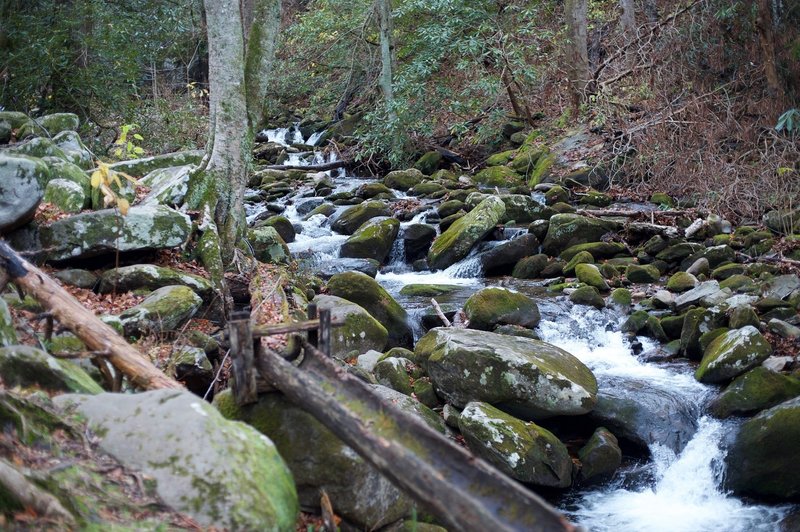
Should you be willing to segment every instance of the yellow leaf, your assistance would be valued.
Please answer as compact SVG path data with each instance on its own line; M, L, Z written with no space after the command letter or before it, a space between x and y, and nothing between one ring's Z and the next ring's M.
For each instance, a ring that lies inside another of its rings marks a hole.
M122 215L127 215L130 206L128 201L124 198L119 198L117 201L117 205Z
M98 188L100 185L102 180L102 176L101 171L97 170L92 173L91 178L91 187L94 188Z
M113 176L113 180L116 184L119 190L120 189L122 188L122 184L121 181L116 173L114 173Z
M121 175L127 179L127 180L136 185L140 185L137 179L133 177L128 174L121 172L116 172L117 175Z

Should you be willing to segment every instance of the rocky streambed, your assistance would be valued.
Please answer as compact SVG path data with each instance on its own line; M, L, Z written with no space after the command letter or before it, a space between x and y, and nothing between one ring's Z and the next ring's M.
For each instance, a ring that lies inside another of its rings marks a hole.
M761 225L733 227L720 217L688 209L671 209L672 198L661 195L641 203L622 202L602 190L609 184L601 169L561 169L559 143L544 147L535 135L516 135L516 147L489 158L486 169L474 175L453 174L439 155L428 154L413 168L377 178L357 178L342 170L320 172L255 167L248 192L248 240L256 257L264 263L293 266L284 283L264 293L285 320L301 315L310 300L345 322L333 335L333 353L344 365L394 403L420 416L435 429L456 439L509 476L543 494L576 522L592 530L790 530L795 522L800 474L795 464L800 428L800 383L796 370L800 318L800 280L791 262L780 262L772 247L788 243L777 232L786 229L787 213L771 213ZM270 492L272 517L244 515L240 519L286 519L294 504L317 509L320 488L328 494L335 512L357 528L378 528L417 515L412 502L313 418L276 393L263 394L256 405L239 409L224 391L213 402L226 418L245 421L269 438L294 479L295 500L282 484ZM20 247L43 249L42 258L64 267L118 249L131 252L187 246L193 227L180 208L192 154L135 162L151 190L123 220L113 211L89 210L45 224L26 223L31 213L21 213L9 238ZM57 274L66 283L80 283L98 290L141 290L147 296L135 307L104 318L132 337L181 328L213 297L203 277L161 266L134 264L101 272L67 269ZM320 123L266 131L254 152L259 164L299 166L335 162L335 154L310 145L327 138ZM206 390L223 358L212 338L198 332L172 353L167 367L180 378L197 380L196 390ZM17 149L0 155L0 166L29 169L46 196L70 157ZM94 205L90 189L77 211ZM83 413L102 426L98 408ZM46 198L61 206L59 195L51 191ZM114 239L102 232L112 224ZM97 393L86 386L71 391ZM274 459L264 448L265 464Z

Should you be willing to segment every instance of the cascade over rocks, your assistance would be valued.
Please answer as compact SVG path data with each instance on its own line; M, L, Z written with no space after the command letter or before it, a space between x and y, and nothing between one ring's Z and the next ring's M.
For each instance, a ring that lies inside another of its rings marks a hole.
M472 401L480 401L492 404L524 419L542 419L559 415L576 415L590 412L596 403L597 384L593 374L583 363L562 349L538 340L467 329L434 328L415 345L415 357L428 361L425 365L438 393L454 406L463 406Z

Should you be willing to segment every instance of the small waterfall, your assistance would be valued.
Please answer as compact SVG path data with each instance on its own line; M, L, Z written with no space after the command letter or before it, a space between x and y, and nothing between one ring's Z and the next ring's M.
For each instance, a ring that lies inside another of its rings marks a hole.
M392 248L384 266L383 271L387 272L402 273L411 271L411 266L406 262L405 253L405 240L400 236L398 236L393 243Z
M317 146L318 143L321 138L325 133L325 131L320 131L313 133L306 142L307 145L313 146Z
M483 277L483 266L480 260L477 256L471 256L445 269L445 274L454 278L476 279Z

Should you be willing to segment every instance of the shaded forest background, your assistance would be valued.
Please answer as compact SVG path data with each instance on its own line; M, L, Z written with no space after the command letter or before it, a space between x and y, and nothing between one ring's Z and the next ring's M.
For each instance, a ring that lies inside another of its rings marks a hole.
M437 146L458 152L473 169L506 144L510 126L538 129L545 139L556 139L577 128L584 128L603 142L590 161L610 170L614 185L641 192L664 191L738 219L755 219L768 208L793 209L800 200L800 3L783 0L703 1L646 0L597 1L453 0L396 0L392 3L393 39L393 101L387 106L379 86L382 64L378 13L373 0L284 0L277 61L268 86L267 126L281 126L304 117L325 120L357 117L352 143L335 147L373 172L411 165L419 155ZM205 145L207 124L207 48L202 3L195 0L1 0L0 11L0 106L37 115L57 111L73 111L87 121L83 135L98 158L127 158L113 144L122 134L139 134L134 145L150 155ZM575 12L586 34L584 75L575 76Z

